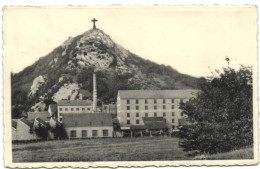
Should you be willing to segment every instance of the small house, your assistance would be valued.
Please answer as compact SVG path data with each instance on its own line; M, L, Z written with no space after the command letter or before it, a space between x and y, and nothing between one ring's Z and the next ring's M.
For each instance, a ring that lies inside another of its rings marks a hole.
M113 135L113 126L112 117L110 114L100 113L65 113L63 117L63 123L66 131L69 138L93 138L112 137Z

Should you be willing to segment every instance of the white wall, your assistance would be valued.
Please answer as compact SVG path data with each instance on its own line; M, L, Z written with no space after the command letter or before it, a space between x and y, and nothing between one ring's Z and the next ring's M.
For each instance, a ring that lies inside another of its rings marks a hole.
M103 137L104 137L103 134L103 130L108 130L108 136L105 137L112 137L113 135L113 129L112 125L111 127L107 127L103 126L105 127L66 127L65 129L69 138L70 138L70 134L72 130L75 130L76 132L76 138L82 138L82 130L86 130L87 132L87 137L85 138L92 138L92 130L97 130L98 132L96 137L98 138Z

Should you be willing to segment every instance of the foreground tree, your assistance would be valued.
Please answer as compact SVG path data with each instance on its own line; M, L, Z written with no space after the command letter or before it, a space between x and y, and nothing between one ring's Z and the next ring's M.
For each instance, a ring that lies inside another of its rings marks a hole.
M211 78L210 80L202 80L200 86L200 91L197 97L184 104L181 104L181 108L184 113L188 115L187 123L180 128L180 137L181 139L180 144L186 151L195 150L204 153L211 153L225 152L243 147L249 146L253 144L253 114L252 91L253 91L252 84L252 74L251 67L242 67L237 71L229 67L224 69L223 73L218 73L218 77Z
M52 128L51 131L54 135L55 139L63 139L67 138L67 134L65 129L63 125L64 124L56 123L55 127Z
M48 125L44 125L40 123L39 123L37 127L34 128L36 129L34 129L37 136L42 139L45 140L47 140L48 136L49 126Z

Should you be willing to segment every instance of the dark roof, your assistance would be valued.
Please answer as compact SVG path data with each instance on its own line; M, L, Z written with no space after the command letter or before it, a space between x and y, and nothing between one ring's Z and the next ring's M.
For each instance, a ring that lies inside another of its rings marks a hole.
M79 91L83 96L87 97L91 97L92 95L92 93L87 90L83 89L80 89Z
M146 129L145 125L131 125L130 128L130 130L145 130Z
M120 90L119 89L118 94L121 98L122 99L147 99L161 99L180 98L188 98L195 97L199 90L189 89L185 90Z
M63 116L63 123L65 127L92 127L109 126L113 126L112 117L110 114L100 113L64 113Z
M92 102L88 100L59 100L58 102L58 106L87 106L92 105Z
M39 122L39 123L44 125L47 126L47 123L42 119L38 117L38 118L35 119Z
M51 110L51 112L55 113L57 110L57 104L55 103L53 103L49 105L49 107Z
M31 127L33 127L33 122L30 121L24 118L22 118L19 120L28 126Z
M33 121L37 118L40 118L45 121L49 121L50 117L50 115L48 111L41 111L39 112L28 112L28 116L27 119L31 121Z
M163 117L144 117L142 118L146 129L164 129L168 128L165 120Z
M17 121L12 119L12 127L16 129L17 125Z

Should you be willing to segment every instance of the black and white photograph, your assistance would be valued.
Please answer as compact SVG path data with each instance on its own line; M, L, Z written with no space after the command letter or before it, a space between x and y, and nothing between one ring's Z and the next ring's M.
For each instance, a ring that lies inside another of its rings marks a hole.
M52 7L3 7L4 95L5 163L11 167L55 167L112 166L187 165L250 165L258 163L257 102L257 9L252 5L225 6L108 6L86 7L82 6Z

